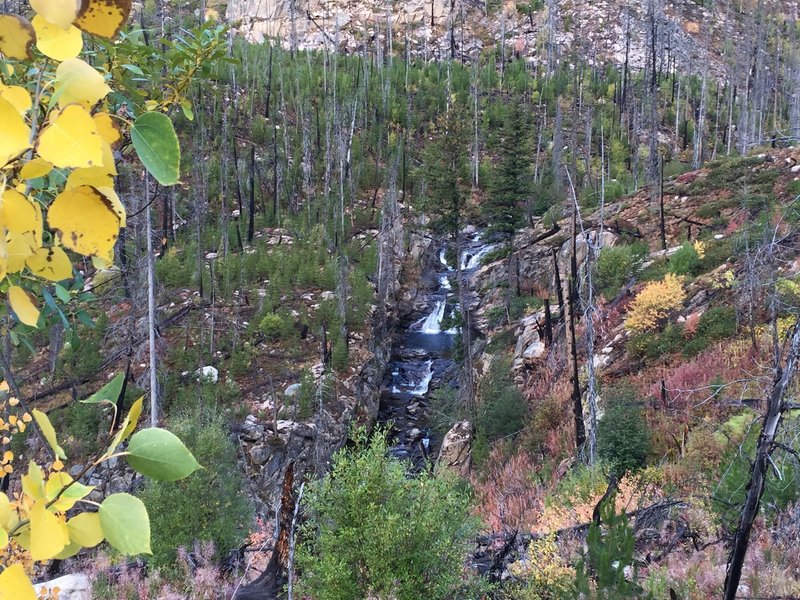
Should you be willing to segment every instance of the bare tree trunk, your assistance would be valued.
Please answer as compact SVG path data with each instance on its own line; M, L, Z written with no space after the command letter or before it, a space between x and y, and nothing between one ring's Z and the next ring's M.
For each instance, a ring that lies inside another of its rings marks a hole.
M759 511L761 499L765 488L767 471L778 430L786 407L783 400L786 392L795 374L800 353L800 318L795 324L784 366L778 366L773 387L768 400L767 412L764 418L756 449L756 458L752 465L746 496L729 559L723 595L724 600L734 600L736 597L752 528Z
M145 180L146 224L147 258L148 298L148 327L149 349L149 372L150 394L150 427L156 427L158 420L158 393L157 370L156 339L156 318L154 261L153 236L151 220L151 209L149 175L145 174Z

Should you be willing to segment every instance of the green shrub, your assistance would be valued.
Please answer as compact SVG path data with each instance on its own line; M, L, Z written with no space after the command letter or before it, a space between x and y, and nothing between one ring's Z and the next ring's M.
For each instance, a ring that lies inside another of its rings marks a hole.
M624 245L622 246L604 247L601 251L596 264L596 285L607 299L613 299L618 293L620 289L634 274L637 267L647 251L642 245Z
M631 335L626 346L628 352L632 357L649 361L653 361L665 356L679 352L684 349L686 344L683 334L683 327L675 324L668 324L662 332L644 332Z
M302 527L296 562L301 572L300 594L320 600L350 600L354 598L393 598L397 600L441 599L472 596L465 592L463 562L478 525L469 515L470 498L463 485L451 476L436 477L426 470L414 478L407 477L407 465L389 456L385 433L379 432L368 442L362 429L356 436L356 446L341 450L335 457L332 472L309 486L304 501L308 522Z
M273 312L265 315L259 323L259 329L270 341L277 341L291 337L295 330L287 315L278 314Z
M645 465L650 446L650 434L641 406L637 404L631 391L624 389L609 390L606 400L606 409L598 424L597 436L598 448L598 455L610 465L612 470L620 476L627 472L637 470Z
M613 493L602 505L600 511L600 523L593 522L590 526L586 541L586 548L583 557L577 567L576 584L582 598L612 599L641 597L641 589L637 582L634 554L636 543L635 535L627 517L624 513L616 513L615 496ZM634 575L630 580L626 577L625 566L634 568Z
M481 403L476 422L476 426L479 432L483 433L490 441L513 435L523 429L528 411L527 403L519 389L513 381L511 370L511 361L504 357L493 362L488 375L481 388Z
M694 275L698 272L701 262L700 257L694 245L686 241L670 258L668 268L670 272L676 275Z
M221 418L215 414L197 410L170 422L169 429L181 438L203 467L186 479L175 482L149 481L141 495L150 515L152 538L152 563L154 567L174 568L179 547L192 548L195 541L210 541L214 543L217 558L222 557L240 545L252 520L252 508L242 492L244 483L237 467L237 452Z
M732 337L737 331L736 311L733 307L717 307L707 310L700 318L696 334L684 347L683 352L686 356L693 356L708 348L713 342Z

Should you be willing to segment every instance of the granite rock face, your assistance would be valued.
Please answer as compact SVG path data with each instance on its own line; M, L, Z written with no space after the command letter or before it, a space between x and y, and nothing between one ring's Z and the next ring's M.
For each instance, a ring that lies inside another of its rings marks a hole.
M445 436L442 445L435 467L436 472L444 469L451 470L462 477L467 477L471 466L471 449L474 438L474 429L470 421L462 421L455 424Z

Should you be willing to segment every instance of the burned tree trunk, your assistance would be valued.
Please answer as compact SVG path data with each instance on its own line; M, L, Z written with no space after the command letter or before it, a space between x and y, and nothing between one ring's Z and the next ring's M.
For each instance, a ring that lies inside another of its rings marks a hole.
M795 323L785 364L781 368L779 360L773 387L768 400L767 412L764 418L756 449L756 456L751 469L751 476L746 491L746 496L729 559L723 596L724 600L732 600L736 597L753 524L759 512L760 504L765 488L767 470L771 460L770 455L775 446L776 437L784 411L788 408L784 402L784 396L795 374L800 353L800 319Z
M288 570L291 542L291 533L296 501L293 489L294 477L294 463L289 463L284 478L279 520L279 532L269 561L264 571L259 577L235 594L234 600L273 600L278 598L288 580Z

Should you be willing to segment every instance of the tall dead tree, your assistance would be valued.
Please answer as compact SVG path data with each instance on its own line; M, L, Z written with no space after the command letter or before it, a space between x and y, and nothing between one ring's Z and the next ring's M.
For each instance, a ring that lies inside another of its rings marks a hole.
M767 400L767 411L764 417L756 448L756 457L752 464L750 479L746 489L746 496L729 558L723 595L724 600L732 600L736 598L745 558L753 525L759 511L762 497L765 489L767 472L771 461L771 455L776 446L776 439L783 415L787 410L800 407L796 405L791 405L784 402L785 395L796 373L798 360L800 359L800 318L795 322L785 357L776 357L776 373L771 392Z

